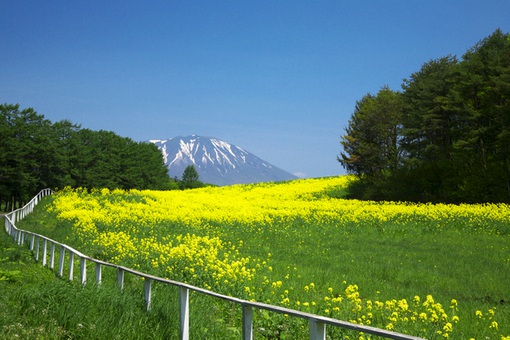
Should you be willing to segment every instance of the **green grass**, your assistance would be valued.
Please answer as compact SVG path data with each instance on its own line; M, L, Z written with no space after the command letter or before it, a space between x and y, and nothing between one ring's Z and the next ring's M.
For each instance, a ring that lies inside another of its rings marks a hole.
M0 232L0 339L141 339L178 339L178 329L177 292L166 292L162 294L158 288L154 289L157 300L156 298L152 312L146 313L142 290L128 280L125 289L121 292L114 283L107 280L99 287L92 283L83 286L77 281L69 281L56 277L55 273L34 260L33 253L26 247L18 247L6 233ZM169 310L167 303L176 307Z
M115 269L103 266L103 279L100 287L95 283L94 270L90 264L87 270L88 283L82 286L78 279L79 271L78 260L75 264L73 281L67 281L69 267L67 262L62 279L57 276L57 270L52 271L34 260L35 253L29 250L28 245L18 246L5 232L0 232L0 303L0 339L179 339L179 292L177 287L157 283L153 284L151 310L147 313L143 291L144 283L140 278L126 274L122 292L117 286ZM190 326L190 339L239 339L241 335L241 318L242 312L240 306L190 291L190 300L193 307L190 311L190 317L193 322ZM41 216L41 209L33 214ZM225 313L232 316L224 319Z
M212 225L210 233L221 236L222 241L236 243L243 239L242 255L264 259L270 252L272 271L259 274L267 275L270 282L283 280L283 289L292 287L295 300L321 302L328 287L334 287L335 293L342 294L346 284L358 284L361 299L385 301L406 298L410 303L416 294L423 299L430 294L448 310L451 299L459 300L459 322L452 337L456 339L501 339L501 335L510 335L510 225L491 226L491 230L469 229L469 222L460 220L443 226L411 220L406 223L393 222L318 226L308 225L297 220L293 226L276 225L256 233L239 225ZM0 283L12 286L13 296L4 300L14 306L17 299L25 302L15 309L14 318L2 317L1 327L15 327L17 318L25 319L24 327L34 333L40 326L51 335L47 338L58 338L60 333L77 338L94 338L100 334L113 337L126 327L123 337L132 338L142 334L147 338L176 338L178 330L177 292L175 288L155 286L153 310L149 313L144 312L142 289L143 285L132 278L123 294L115 288L114 275L103 274L105 285L99 290L91 284L82 289L78 283L66 283L38 265L34 265L27 250L20 250L8 239L5 249L18 254L18 260L9 260L12 256L2 252L1 258L10 257L1 263L0 270L12 272L13 278ZM192 338L239 338L241 313L238 307L193 293ZM82 252L97 251L85 245L76 244L68 226L57 222L54 216L45 212L44 205L52 202L49 197L34 212L19 224L24 228L37 230L59 240L69 242ZM265 338L296 338L296 334L307 336L307 325L298 320L288 320L272 313L256 311L256 335ZM50 310L53 302L65 301L65 307L60 306L43 318L40 314L27 312L31 310ZM259 292L258 301L274 300L270 286ZM192 227L176 226L169 233L195 232ZM34 273L26 276L17 272L21 266L33 267ZM303 293L303 288L313 282L316 287L313 292ZM493 320L498 320L498 331L490 331L488 327ZM329 194L340 198L343 191L337 189ZM442 338L432 333L419 333L430 338ZM44 280L32 280L38 270ZM118 307L102 311L104 305ZM483 312L483 318L477 317L475 311ZM492 320L489 310L496 311ZM1 312L10 309L0 305ZM126 322L125 326L118 326L120 321ZM315 310L323 315L325 310ZM52 297L55 291L59 297Z

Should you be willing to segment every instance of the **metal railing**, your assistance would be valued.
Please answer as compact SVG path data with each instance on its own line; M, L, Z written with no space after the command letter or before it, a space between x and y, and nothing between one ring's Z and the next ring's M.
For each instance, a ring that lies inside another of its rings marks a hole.
M36 261L41 260L43 266L47 266L49 246L49 268L54 270L56 259L55 253L59 249L58 270L58 275L63 278L64 270L65 255L69 254L68 279L73 281L74 275L75 258L79 260L80 280L83 285L87 283L87 261L95 264L95 279L97 284L101 284L102 278L102 266L116 268L117 278L117 285L122 289L124 285L124 275L128 273L144 279L144 290L146 309L151 310L151 291L153 282L158 282L175 286L179 288L180 317L180 339L189 340L190 305L189 294L192 291L242 305L242 339L247 340L253 339L253 309L260 309L309 320L309 339L314 340L326 340L326 326L333 326L374 335L390 339L411 340L418 340L422 338L344 321L259 302L249 301L221 294L187 284L151 275L122 266L113 264L87 256L67 245L60 243L42 235L32 232L19 229L15 226L16 222L22 219L33 210L36 204L44 197L53 193L51 189L44 189L25 206L5 215L5 229L18 245L23 245L29 242L30 250L35 252Z

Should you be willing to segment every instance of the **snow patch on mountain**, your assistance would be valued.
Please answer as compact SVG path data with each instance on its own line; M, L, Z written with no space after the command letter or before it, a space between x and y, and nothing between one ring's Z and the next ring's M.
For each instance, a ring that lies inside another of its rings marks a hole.
M280 181L294 179L298 177L277 167L263 160L240 147L228 143L217 138L192 135L185 137L177 137L165 140L159 139L149 140L155 144L162 153L165 163L168 167L170 176L181 178L184 170L188 165L193 165L197 171L201 181L218 185L224 185L248 183Z

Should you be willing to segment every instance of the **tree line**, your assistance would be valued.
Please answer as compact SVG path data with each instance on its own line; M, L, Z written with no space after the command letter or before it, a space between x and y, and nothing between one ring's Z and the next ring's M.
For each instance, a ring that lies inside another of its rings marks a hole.
M358 101L340 142L343 148L338 160L349 173L357 175L361 180L350 187L351 195L356 198L403 200L430 202L510 202L510 36L499 29L466 51L461 60L454 56L450 55L426 62L419 70L403 81L402 91L392 91L386 85L376 95L368 94Z
M21 110L18 104L0 104L0 210L8 211L25 203L43 188L62 188L68 186L89 188L153 189L158 190L179 188L178 184L170 178L161 153L154 144L134 141L129 138L119 136L110 131L94 131L83 128L66 120L53 123L46 119L31 108Z

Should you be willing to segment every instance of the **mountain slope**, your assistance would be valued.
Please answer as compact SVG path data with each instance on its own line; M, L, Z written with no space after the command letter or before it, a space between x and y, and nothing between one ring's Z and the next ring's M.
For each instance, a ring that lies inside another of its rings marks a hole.
M170 176L181 178L184 169L189 165L194 165L202 182L223 185L290 180L297 177L267 162L239 147L215 138L192 135L185 137L177 137L166 140L151 140L161 151L169 171Z

